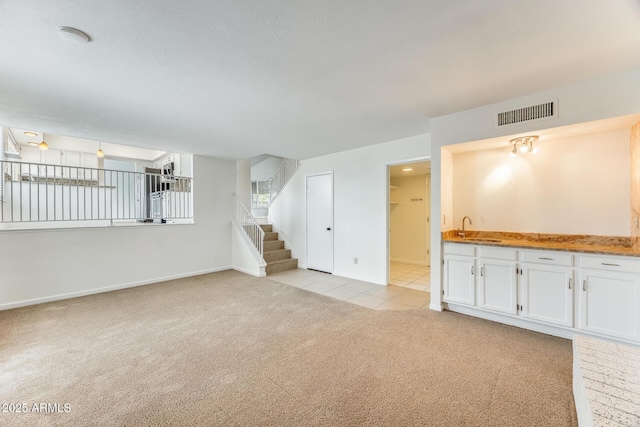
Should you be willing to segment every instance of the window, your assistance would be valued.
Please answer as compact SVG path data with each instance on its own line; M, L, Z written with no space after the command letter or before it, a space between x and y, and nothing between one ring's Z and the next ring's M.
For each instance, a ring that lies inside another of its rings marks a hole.
M259 181L252 181L252 208L265 208L269 206L270 200L270 180L263 180Z

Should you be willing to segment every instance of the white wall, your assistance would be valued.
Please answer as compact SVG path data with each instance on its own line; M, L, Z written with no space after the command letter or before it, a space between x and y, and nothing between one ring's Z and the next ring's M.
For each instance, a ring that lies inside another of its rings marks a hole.
M193 157L191 154L179 153L181 154L176 153L180 158L180 170L178 175L184 177L192 177L192 171Z
M231 220L233 212L232 194L235 190L235 162L194 155L194 225L159 225L19 231L0 231L0 309L105 291L230 268L231 262Z
M453 157L451 153L443 149L438 150L440 158L439 166L441 170L441 174L434 179L434 167L432 166L432 217L437 218L433 212L433 204L440 204L441 208L440 221L441 231L452 230L454 225L453 218ZM441 186L440 184L441 197L436 199L434 186L433 182L438 180L441 176ZM435 234L440 234L436 230L432 230L432 240ZM432 227L436 226L433 223Z
M277 171L281 165L284 159L280 157L270 157L251 167L251 181L255 181L262 180L271 179Z
M423 265L427 265L427 229L428 201L426 187L426 176L413 176L409 177L392 178L390 184L399 188L390 191L390 199L399 204L390 204L390 257L392 261L412 263Z
M430 156L430 134L417 136L305 160L270 209L270 216L276 230L292 250L292 256L298 258L300 267L306 267L306 223L305 176L314 174L334 171L334 274L385 285L387 278L387 185L387 165L404 160ZM359 259L359 264L354 264L354 256Z
M500 231L630 236L630 153L629 130L625 129L603 133L538 141L534 145L541 150L536 154L520 153L514 157L509 157L509 147L453 154L453 194L454 228L460 227L462 216L469 215L474 222L468 229Z
M240 199L243 204L249 209L251 209L251 161L248 159L244 160L240 160L236 162L236 193Z
M550 128L627 115L640 113L640 69L636 69L535 94L432 119L431 123L432 153L432 191L431 216L435 219L448 211L447 196L442 192L447 190L449 177L443 175L442 161L449 155L440 148L453 144L516 134L522 134ZM511 126L499 130L494 128L494 113L539 103L555 98L559 101L559 115L557 119ZM432 221L431 256L432 266L441 263L441 230L449 229L449 224ZM431 268L431 309L442 310L442 304L435 296L441 295L441 269Z
M100 142L45 133L45 139L50 149L57 150L95 154L100 146ZM151 161L165 154L165 151L157 150L152 150L144 148L101 142L102 149L107 156L113 156ZM16 134L17 130L13 130L15 136L18 141L23 140L24 136ZM39 142L42 140L40 137L28 138L29 140ZM22 148L26 148L23 144Z
M255 248L255 246L241 227L234 222L232 225L232 245L231 249L232 255L232 269L258 277L262 277L266 276L265 270L266 264Z

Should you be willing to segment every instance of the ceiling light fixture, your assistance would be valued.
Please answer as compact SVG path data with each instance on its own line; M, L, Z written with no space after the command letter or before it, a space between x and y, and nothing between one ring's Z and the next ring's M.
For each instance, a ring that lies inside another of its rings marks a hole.
M24 134L28 136L38 137L38 133L30 131L25 131Z
M509 141L513 148L510 152L510 157L516 157L518 149L523 153L525 152L534 153L534 154L538 152L538 148L533 148L533 143L539 139L539 136L535 135L530 135L512 139Z
M409 172L415 170L412 168L403 168L402 171L405 172Z
M101 142L99 142L99 149L96 153L96 156L99 158L104 158L104 153L101 148Z
M57 28L58 33L62 39L68 42L72 43L76 45L85 45L89 43L91 39L87 34L82 31L72 27L62 26Z
M48 150L48 145L45 141L45 135L43 131L42 143L41 141L38 145L39 149L44 151L47 150Z

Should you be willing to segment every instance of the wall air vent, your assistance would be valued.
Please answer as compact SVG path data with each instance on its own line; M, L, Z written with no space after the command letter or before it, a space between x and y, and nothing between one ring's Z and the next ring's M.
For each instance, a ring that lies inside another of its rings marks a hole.
M550 119L558 117L558 104L557 100L553 100L536 105L529 106L508 111L498 113L496 117L496 123L495 127L498 128L505 126L520 124L520 123Z

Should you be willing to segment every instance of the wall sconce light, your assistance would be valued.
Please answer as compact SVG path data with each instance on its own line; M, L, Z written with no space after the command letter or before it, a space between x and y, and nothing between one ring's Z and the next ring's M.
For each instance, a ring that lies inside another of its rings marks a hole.
M99 149L96 153L96 156L99 158L104 158L104 153L101 148L101 142L99 142Z
M540 138L536 135L530 135L512 139L509 141L512 146L512 149L510 153L510 157L516 157L518 149L523 153L527 152L535 154L538 152L539 148L534 148L532 144Z

